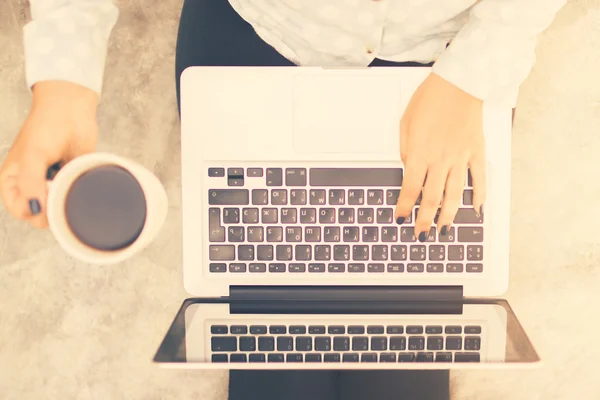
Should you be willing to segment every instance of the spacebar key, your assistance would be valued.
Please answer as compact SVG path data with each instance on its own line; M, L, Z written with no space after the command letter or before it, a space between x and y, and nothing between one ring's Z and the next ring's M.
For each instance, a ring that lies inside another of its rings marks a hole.
M210 189L209 192L209 205L249 205L249 193L248 189Z
M343 186L354 187L358 186L367 187L375 186L394 187L398 187L402 186L403 172L402 168L310 168L310 186L325 186L330 187Z

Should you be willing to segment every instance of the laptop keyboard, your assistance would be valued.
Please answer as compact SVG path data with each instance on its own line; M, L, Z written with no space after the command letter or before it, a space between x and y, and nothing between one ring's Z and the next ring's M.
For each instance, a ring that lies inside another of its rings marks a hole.
M415 236L414 222L419 212L419 200L407 221L399 226L394 220L394 211L402 184L403 172L401 168L288 168L270 167L234 168L212 167L208 169L208 202L209 272L217 274L263 273L268 274L290 273L317 274L353 273L387 274L408 273L432 274L483 273L483 215L479 215L472 209L473 195L471 179L468 177L461 204L452 227L445 236L432 227L425 242L419 242Z
M211 360L214 363L379 363L416 362L481 362L482 338L481 340L482 327L477 325L347 325L254 325L214 325L210 326Z

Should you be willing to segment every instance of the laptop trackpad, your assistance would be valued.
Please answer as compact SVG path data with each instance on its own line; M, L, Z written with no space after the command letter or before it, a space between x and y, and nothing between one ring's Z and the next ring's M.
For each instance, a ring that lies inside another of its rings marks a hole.
M318 75L297 75L294 85L294 147L297 152L306 153L397 153L399 149L399 122L401 114L401 78L396 76L362 74Z

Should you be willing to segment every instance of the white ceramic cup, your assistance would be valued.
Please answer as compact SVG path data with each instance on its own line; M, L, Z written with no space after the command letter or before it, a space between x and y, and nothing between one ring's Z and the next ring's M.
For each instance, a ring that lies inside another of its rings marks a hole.
M147 246L155 239L165 220L168 210L168 201L165 189L156 176L145 168L137 163L110 153L92 153L74 159L61 168L52 181L48 182L49 189L46 210L50 229L60 246L70 255L84 262L100 265L116 264L129 258ZM72 184L84 173L102 166L117 166L126 170L137 180L143 191L146 202L146 219L141 232L135 241L125 248L112 251L99 250L91 247L79 240L72 231L68 223L66 213L66 199Z

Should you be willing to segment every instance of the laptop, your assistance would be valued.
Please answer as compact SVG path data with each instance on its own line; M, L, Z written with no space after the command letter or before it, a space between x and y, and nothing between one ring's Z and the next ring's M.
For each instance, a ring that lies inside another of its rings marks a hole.
M409 219L399 226L393 219L394 207L402 187L403 169L399 148L399 120L414 91L430 72L430 67L389 68L191 67L182 74L182 131L183 283L190 297L183 302L155 355L154 362L167 368L238 369L425 369L524 367L537 364L540 359L508 303L500 297L508 287L511 110L487 101L484 107L484 127L487 151L487 198L484 216L473 211L472 184L466 175L463 200L451 230L442 236L433 228L424 244L414 237L414 220L419 207L418 201Z

